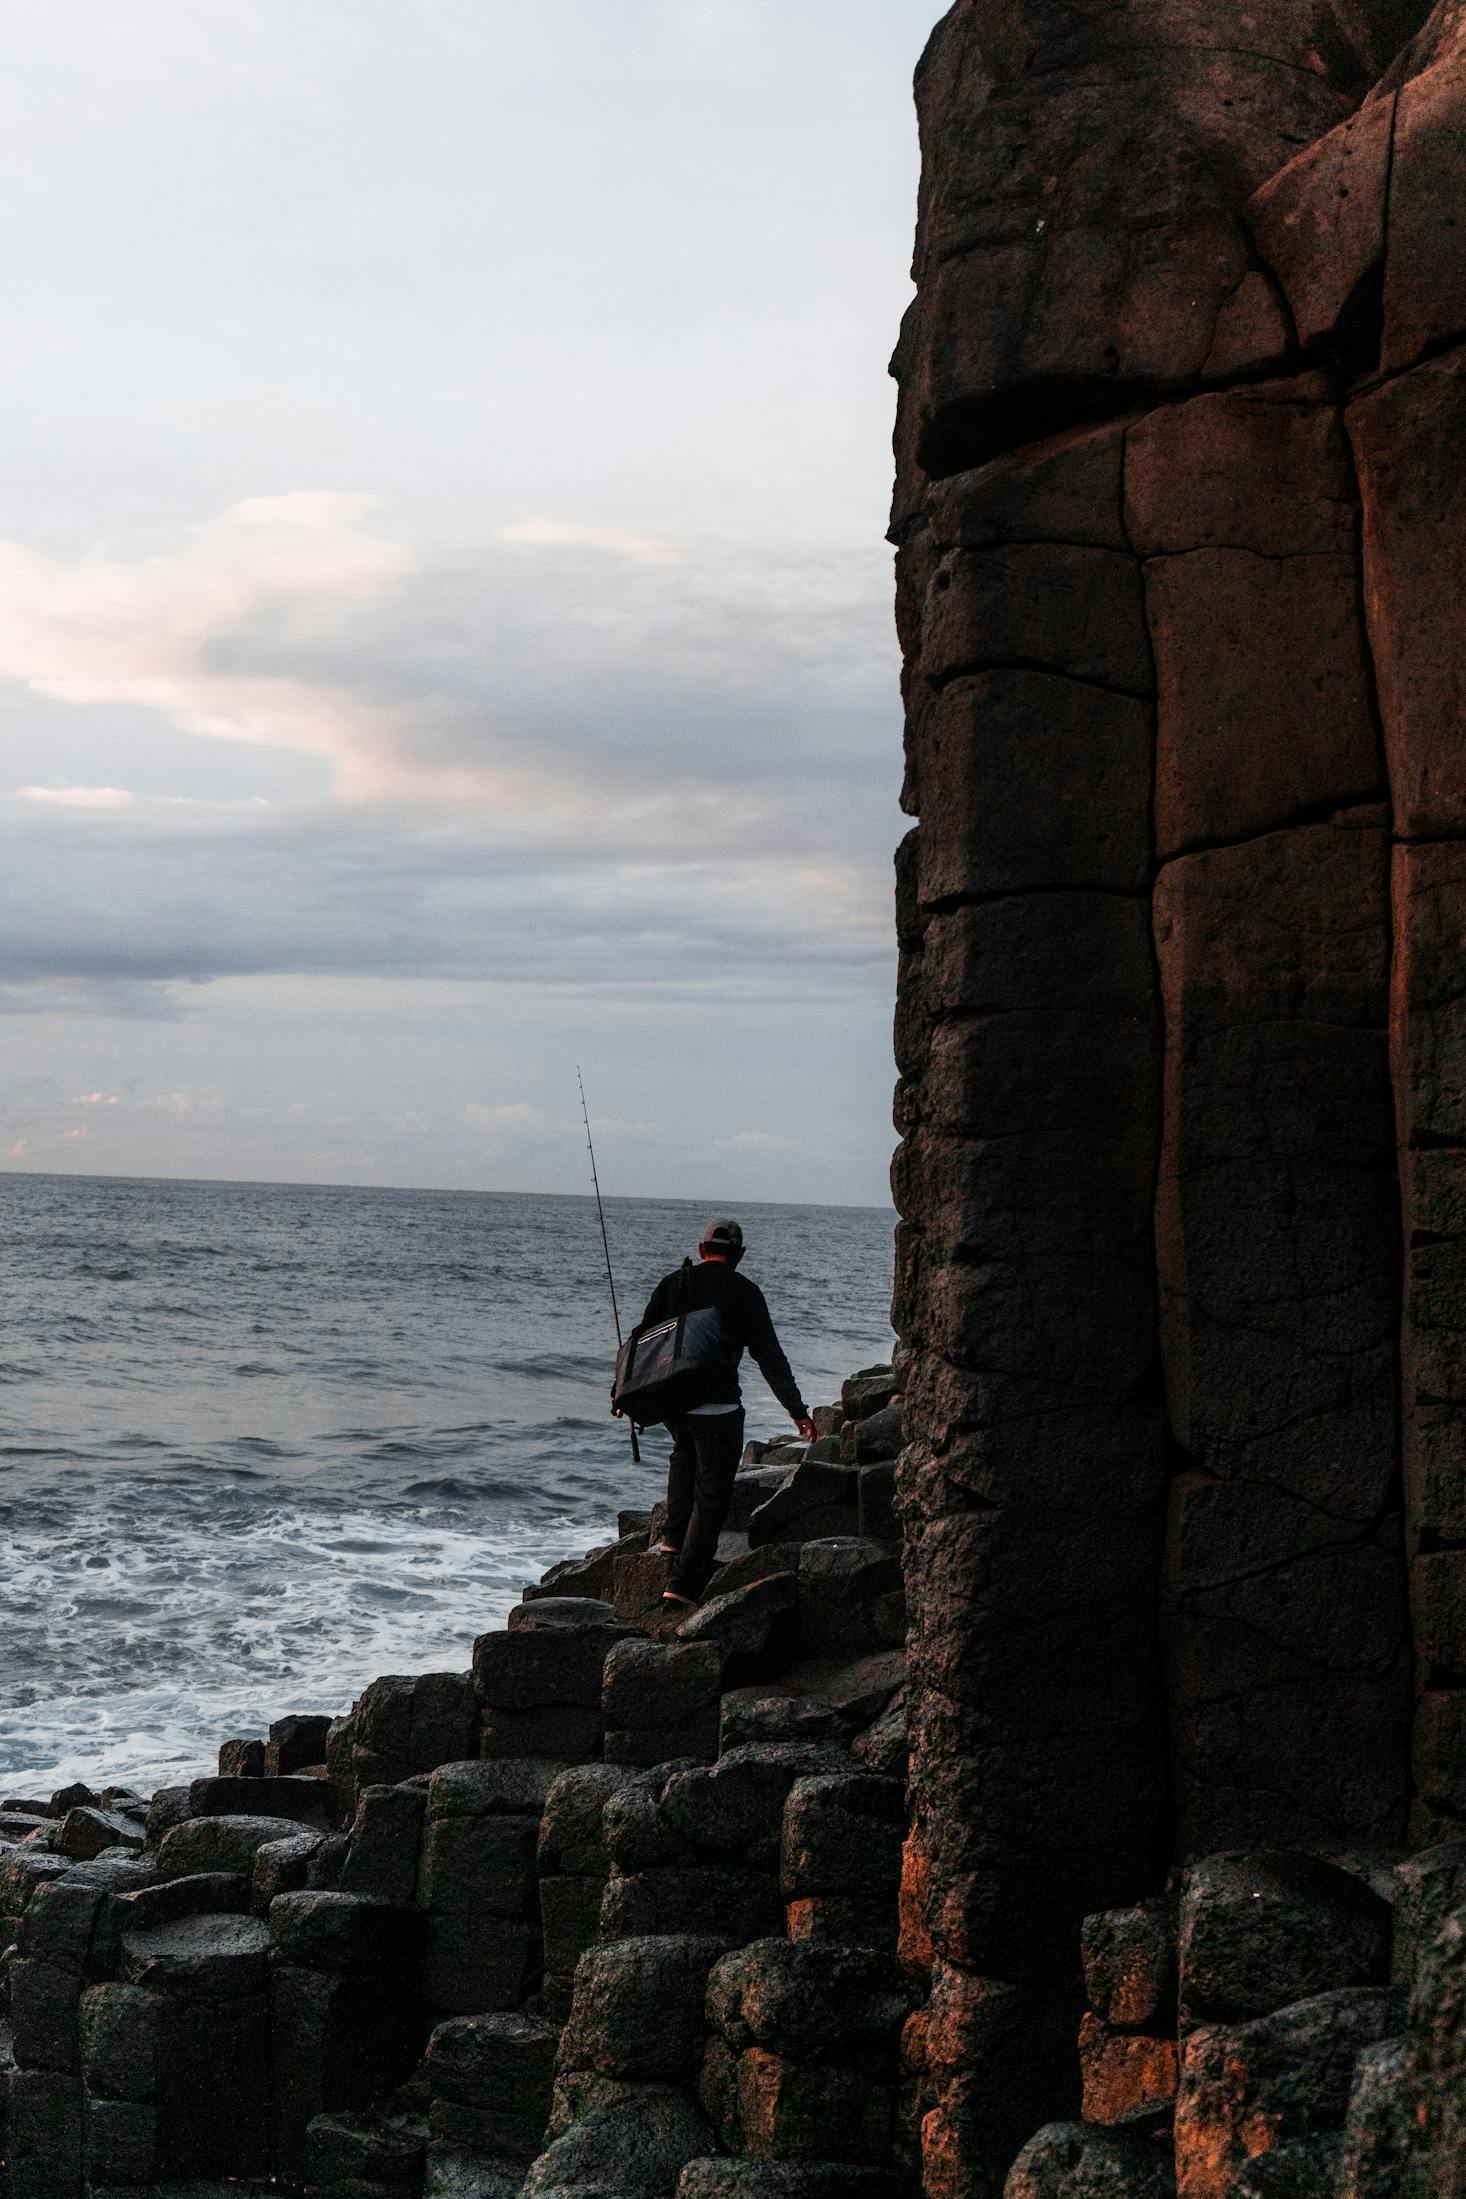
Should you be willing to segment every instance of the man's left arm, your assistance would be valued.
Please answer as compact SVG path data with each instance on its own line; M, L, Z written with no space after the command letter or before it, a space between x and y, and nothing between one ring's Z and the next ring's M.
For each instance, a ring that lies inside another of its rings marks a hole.
M759 1288L750 1282L748 1287L751 1294L747 1304L747 1348L776 1398L795 1422L806 1441L813 1440L813 1426L807 1405L775 1331L767 1305Z

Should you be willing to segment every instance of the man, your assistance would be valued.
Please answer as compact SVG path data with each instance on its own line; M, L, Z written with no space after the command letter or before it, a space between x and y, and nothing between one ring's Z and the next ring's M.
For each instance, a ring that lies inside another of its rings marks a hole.
M666 1525L660 1550L673 1558L669 1585L661 1600L670 1607L696 1608L715 1568L717 1543L731 1505L734 1480L743 1445L744 1420L737 1366L745 1347L807 1443L815 1437L809 1412L775 1332L763 1294L751 1280L736 1273L744 1252L743 1232L736 1220L716 1219L708 1223L699 1246L700 1263L687 1272L688 1310L717 1307L721 1320L725 1358L708 1400L666 1423L674 1443L669 1464ZM666 1275L650 1297L641 1325L648 1328L676 1316L682 1298L683 1270Z

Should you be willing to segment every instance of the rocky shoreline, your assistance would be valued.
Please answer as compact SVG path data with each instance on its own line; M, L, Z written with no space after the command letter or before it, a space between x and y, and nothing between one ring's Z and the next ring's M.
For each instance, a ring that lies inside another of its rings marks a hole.
M680 1624L663 1614L657 1514L621 1514L616 1539L550 1571L475 1649L472 1671L379 1678L342 1717L292 1717L221 1746L218 1773L144 1798L117 1788L0 1800L0 2194L15 2199L225 2199L225 2194L468 2199L908 2199L941 2186L931 2135L959 2115L980 2025L991 2061L1021 2051L1001 1984L962 1991L933 1967L926 1875L908 1824L905 1609L896 1519L904 1407L889 1367L853 1376L810 1447L750 1445L708 1602ZM1043 2199L1420 2199L1461 2189L1466 2146L1466 1840L1412 1854L1233 1853L1190 1864L1156 1898L1086 1920L1070 2057L1075 2120L1046 2126L978 2183L962 2168L947 2190Z

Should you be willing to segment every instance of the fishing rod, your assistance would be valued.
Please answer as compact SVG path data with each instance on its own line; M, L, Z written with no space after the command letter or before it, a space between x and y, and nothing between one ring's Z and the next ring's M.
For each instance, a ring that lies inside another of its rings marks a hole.
M578 1064L577 1073L592 1171L593 1183L616 1338L618 1357L622 1348L622 1335L604 1211L597 1170L582 1074ZM628 1420L633 1462L640 1464L639 1445L634 1421Z

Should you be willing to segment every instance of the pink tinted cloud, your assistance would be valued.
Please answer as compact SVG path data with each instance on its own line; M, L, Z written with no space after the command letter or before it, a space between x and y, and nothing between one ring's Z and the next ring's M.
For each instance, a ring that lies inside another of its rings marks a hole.
M26 799L58 806L88 809L118 809L131 807L136 799L130 790L111 787L58 787L24 786L17 791Z
M379 599L401 584L418 562L409 548L365 529L373 498L324 491L249 499L188 530L178 550L130 562L95 553L70 563L13 541L0 541L0 673L41 695L73 704L129 704L158 710L191 734L315 754L330 765L336 791L348 800L413 799L481 803L502 799L503 789L483 771L424 767L401 755L391 720L331 688L295 679L229 673L211 664L212 646L268 605L286 601L327 614ZM117 807L132 799L119 789L28 789L29 798L82 807Z

